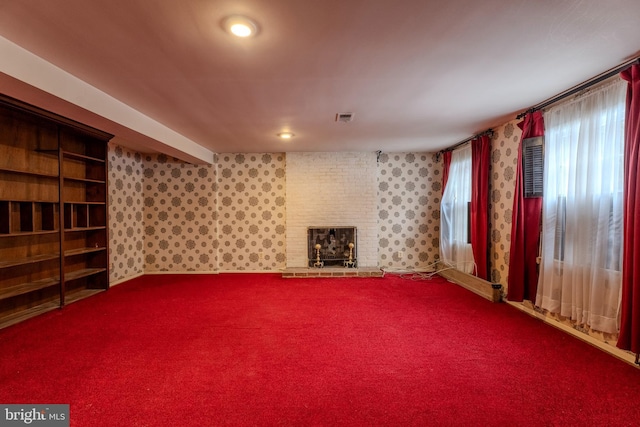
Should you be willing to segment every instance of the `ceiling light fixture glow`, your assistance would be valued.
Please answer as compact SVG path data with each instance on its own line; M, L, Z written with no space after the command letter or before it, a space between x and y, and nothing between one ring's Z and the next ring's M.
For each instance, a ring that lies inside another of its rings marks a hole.
M289 132L281 132L276 135L282 139L288 140L294 137L295 136L293 133Z
M238 15L234 15L226 18L223 22L223 27L229 32L234 35L238 37L245 38L249 37L254 36L257 32L258 27L254 21L246 17Z

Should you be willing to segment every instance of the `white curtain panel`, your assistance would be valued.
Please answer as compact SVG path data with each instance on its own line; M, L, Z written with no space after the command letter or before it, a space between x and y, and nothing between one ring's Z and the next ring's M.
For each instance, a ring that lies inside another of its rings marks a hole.
M618 333L621 287L624 127L626 83L618 78L577 98L551 108L544 116L546 129L545 143L542 252L542 260L536 300L536 305L551 312L570 318L580 325L587 325L596 330L611 333Z
M469 241L469 212L471 197L471 178L472 152L470 144L465 145L453 151L449 171L448 180L444 192L441 205L441 237L440 241L441 259L446 265L467 273L473 273L475 264L471 245Z

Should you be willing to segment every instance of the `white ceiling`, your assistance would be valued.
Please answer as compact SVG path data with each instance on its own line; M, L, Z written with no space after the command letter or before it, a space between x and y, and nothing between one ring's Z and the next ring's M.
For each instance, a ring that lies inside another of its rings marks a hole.
M0 0L0 35L206 149L216 152L346 151L436 151L515 117L519 112L640 54L640 2L636 0L457 0L439 1L417 0L89 0ZM219 23L230 14L244 14L256 20L261 30L255 39L236 39L224 32ZM141 151L156 149L143 134L115 130L123 143ZM20 78L0 80L0 92L14 94ZM354 121L346 124L334 122L338 112L354 112ZM275 135L285 129L297 134L291 142L282 142Z

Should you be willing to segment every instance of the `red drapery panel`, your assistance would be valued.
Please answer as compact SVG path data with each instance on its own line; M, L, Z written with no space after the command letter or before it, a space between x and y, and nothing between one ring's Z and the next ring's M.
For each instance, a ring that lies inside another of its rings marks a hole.
M488 135L484 135L471 141L472 155L471 214L470 222L471 234L471 242L474 259L476 266L476 276L485 280L489 280L488 256L488 211L489 189L490 145L490 139Z
M514 301L522 301L526 299L535 301L538 277L538 272L536 260L539 250L542 198L524 198L522 162L522 140L531 137L544 136L544 123L542 112L536 111L525 116L523 121L517 125L523 130L518 152L518 159L512 219L509 266L508 289L508 299Z
M622 283L621 312L621 327L617 347L640 354L640 175L637 171L640 167L640 65L634 65L621 73L621 77L628 82L626 106L624 170L624 191L625 195L624 216L624 237Z
M444 151L443 154L443 169L442 188L442 192L444 195L444 191L448 178L449 170L451 161L452 153L451 151Z

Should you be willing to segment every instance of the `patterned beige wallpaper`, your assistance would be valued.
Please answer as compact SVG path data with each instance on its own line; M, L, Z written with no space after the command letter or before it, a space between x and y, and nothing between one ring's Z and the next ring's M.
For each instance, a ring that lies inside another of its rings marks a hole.
M115 281L147 271L276 271L286 267L286 155L282 153L220 154L212 166L191 165L163 155L141 155L113 145L110 149L110 246L111 280ZM379 267L423 270L437 259L439 239L439 205L441 193L441 165L432 153L383 153L380 157L377 176Z
M113 282L148 271L278 270L284 268L286 259L285 236L286 232L285 207L286 154L225 154L218 156L216 166L194 166L160 155L146 157L110 143L109 156L110 275ZM385 268L421 269L434 262L438 256L439 226L439 205L441 193L441 165L431 153L382 153L378 167L379 266ZM490 212L491 271L492 281L507 285L511 217L518 146L520 131L515 120L495 129L492 145Z
M286 229L285 193L286 183L285 177L286 159L284 154L255 153L247 154L227 154L219 154L217 163L219 196L218 210L219 228L219 244L218 263L220 271L239 271L279 270L286 266L286 247L285 243Z
M143 202L143 173L142 158L140 154L132 152L112 143L108 146L109 238L110 282L116 282L143 273L144 269Z
M441 195L441 176L442 162L438 162L434 153L382 153L379 158L378 169L379 264L380 268L415 269L425 269L439 258L439 228L440 224L439 207Z
M491 188L489 206L490 234L490 269L492 282L502 284L506 293L507 288L512 218L512 212L517 165L518 147L521 134L521 130L517 127L518 120L514 120L494 129L494 134L492 140L492 145L490 175L490 184Z
M177 272L198 271L204 272L217 270L217 251L216 196L217 190L215 165L192 165L162 154L144 156L144 231L145 253L145 271L173 271Z

